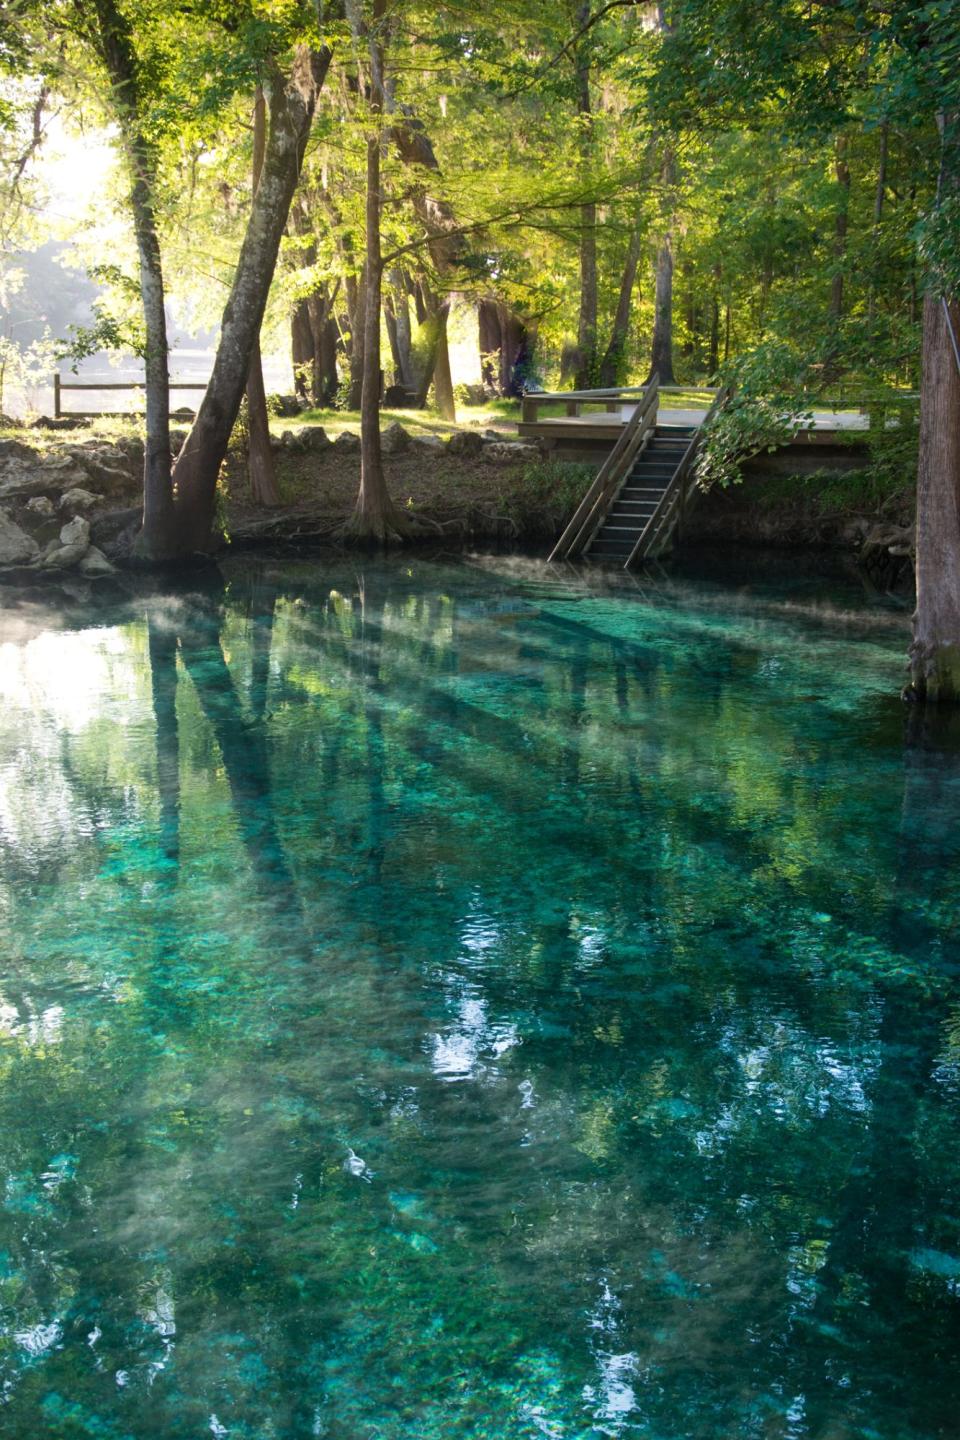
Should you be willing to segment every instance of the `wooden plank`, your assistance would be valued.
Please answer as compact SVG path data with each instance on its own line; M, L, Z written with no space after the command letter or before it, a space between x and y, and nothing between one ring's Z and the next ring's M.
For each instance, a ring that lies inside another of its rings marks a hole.
M145 390L145 382L64 382L55 377L55 387L63 391L100 391ZM205 391L208 383L194 382L170 382L168 390L198 390Z

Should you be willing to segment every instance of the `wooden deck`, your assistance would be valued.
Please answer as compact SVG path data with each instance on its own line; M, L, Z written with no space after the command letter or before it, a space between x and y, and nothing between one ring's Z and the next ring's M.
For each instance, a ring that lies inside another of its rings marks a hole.
M636 409L643 392L642 387L627 387L616 390L530 394L524 397L518 429L519 437L536 439L557 453L558 458L594 458L615 445ZM842 447L848 451L866 444L872 423L887 423L887 415L901 405L915 403L915 397L907 394L894 399L857 403L852 401L841 409L814 409L811 424L797 431L787 450L810 453L810 447ZM661 387L656 422L659 429L700 427L717 392L687 387ZM705 397L702 406L680 406L662 401L673 392ZM564 413L556 413L561 405Z

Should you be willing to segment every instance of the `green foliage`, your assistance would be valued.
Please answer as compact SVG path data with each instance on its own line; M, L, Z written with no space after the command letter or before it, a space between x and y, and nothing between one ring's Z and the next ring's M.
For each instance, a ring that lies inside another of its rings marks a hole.
M499 508L525 533L550 533L569 517L595 476L596 467L592 465L548 460L537 460L525 464L519 474L510 471L510 483L502 489Z
M732 390L727 402L710 421L697 462L697 480L703 489L740 482L743 462L764 450L773 451L789 441L810 413L811 364L781 342L768 342L729 365L722 375L722 382Z

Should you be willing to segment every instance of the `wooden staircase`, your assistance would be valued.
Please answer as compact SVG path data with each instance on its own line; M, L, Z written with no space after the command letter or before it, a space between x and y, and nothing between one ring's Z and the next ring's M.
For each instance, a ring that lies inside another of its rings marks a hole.
M655 375L643 392L639 403L550 556L550 561L587 557L605 563L618 563L628 570L642 560L656 558L668 548L695 493L694 463L704 427L725 400L725 392L719 392L701 426L660 424L657 419L659 383Z
M677 427L656 425L647 444L642 448L600 527L586 544L581 553L592 558L627 561L655 512L677 470L695 432L695 427Z

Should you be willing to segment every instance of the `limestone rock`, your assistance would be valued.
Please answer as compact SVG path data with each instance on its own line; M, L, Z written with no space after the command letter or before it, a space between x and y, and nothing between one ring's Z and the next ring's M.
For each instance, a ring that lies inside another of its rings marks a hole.
M435 435L429 434L422 434L411 437L412 443L416 446L420 448L432 451L442 451L445 447L445 442Z
M82 513L91 509L100 503L102 496L80 487L74 487L67 491L61 496L59 504L60 509L70 514ZM50 513L52 514L52 505Z
M30 428L55 431L66 431L86 428L90 423L88 419L83 417L65 415L58 417L41 416L32 421Z
M285 445L298 453L317 454L327 450L331 445L331 440L322 426L311 426L307 425L283 432L282 438Z
M44 556L41 562L44 568L65 569L77 564L81 561L87 552L88 546L86 542L58 545Z
M89 576L109 575L115 573L115 568L101 551L94 546L90 546L80 561L79 568L82 574Z
M526 462L537 457L539 453L537 446L518 442L500 441L484 445L482 453L484 460L495 465L507 465Z
M16 565L33 560L37 556L39 548L35 540L11 520L5 512L0 509L0 565Z
M19 440L11 438L1 438L0 443L0 460L4 461L11 460L36 462L39 458L38 453L29 446Z
M40 519L45 520L53 518L56 512L52 500L44 495L36 495L28 500L25 507L30 514L36 516Z
M268 411L280 418L297 418L301 413L303 408L297 396L288 394L284 395L278 394L272 394L266 398Z
M480 435L474 431L461 430L454 433L450 438L447 445L450 454L466 457L474 457L480 454L483 447L483 442Z
M90 541L90 525L88 520L81 515L77 515L60 529L60 541L62 545L69 546L81 544L86 548Z
M338 436L334 444L334 448L341 453L359 453L361 446L360 436L355 433L347 431L342 431Z
M388 425L381 435L381 448L384 454L390 455L402 453L410 447L410 435L399 422L395 421Z

